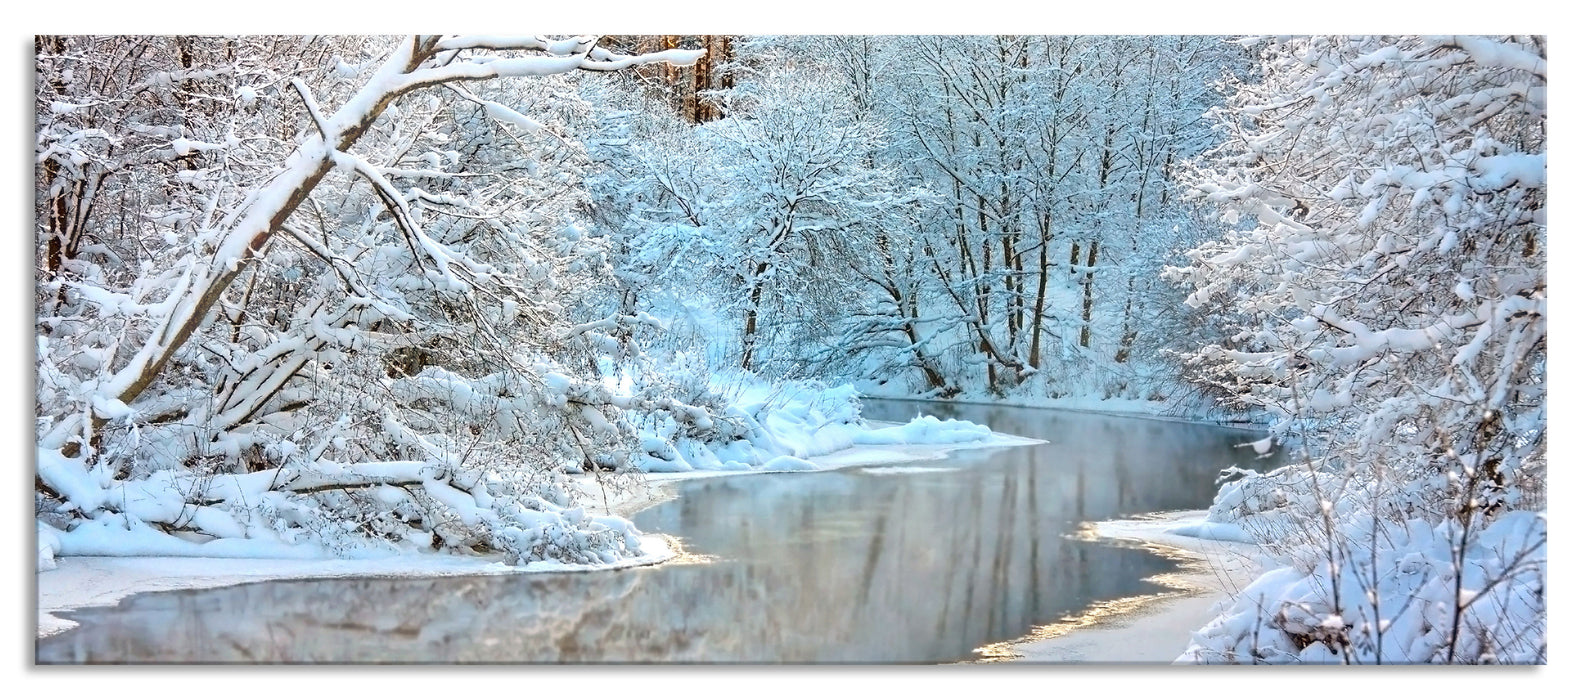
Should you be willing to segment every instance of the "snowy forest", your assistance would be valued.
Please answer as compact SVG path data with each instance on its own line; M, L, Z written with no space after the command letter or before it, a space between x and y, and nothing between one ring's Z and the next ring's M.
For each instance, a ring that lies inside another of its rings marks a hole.
M1246 449L1298 455L1266 470L1227 470L1202 529L1255 543L1279 561L1193 636L1182 660L1204 663L1546 663L1546 134L1546 38L1539 36L1216 37L1212 36L40 36L35 38L36 502L40 570L70 555L367 557L400 550L606 566L642 556L637 527L591 507L661 472L811 469L810 458L862 444L974 441L988 429L933 417L884 428L861 417L864 396L1107 410L1256 426L1265 436Z

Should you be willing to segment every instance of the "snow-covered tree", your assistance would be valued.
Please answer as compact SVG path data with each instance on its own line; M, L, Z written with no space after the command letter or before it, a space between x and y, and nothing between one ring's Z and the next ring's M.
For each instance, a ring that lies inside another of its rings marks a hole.
M598 359L625 350L600 332L627 319L579 319L575 302L603 269L602 244L586 239L575 218L587 156L564 127L581 119L566 72L696 60L698 51L619 56L598 47L596 38L423 36L397 39L203 39L187 37L41 37L38 43L39 336L38 502L41 516L64 528L160 531L198 542L247 539L274 545L307 543L345 550L381 541L502 551L518 559L605 560L626 555L636 543L625 520L591 518L573 507L560 473L622 466L638 442L621 415L634 401L600 381ZM530 77L509 87L487 81Z
M779 350L794 354L828 334L827 320L847 315L842 287L853 285L849 266L865 258L892 205L900 206L890 173L868 158L882 138L875 125L861 118L831 76L814 65L786 69L776 62L771 68L745 78L723 96L725 117L696 127L656 124L652 127L662 135L620 155L644 183L621 182L622 203L611 202L626 214L611 226L632 249L625 277L647 279L693 298L705 293L724 324L734 328L733 365L754 371L770 363L783 372L789 364ZM743 53L768 50L750 42Z
M1542 39L1442 38L1314 38L1269 47L1261 80L1231 85L1232 102L1216 113L1227 139L1198 174L1202 196L1251 225L1191 253L1192 265L1170 273L1192 286L1191 305L1225 303L1253 324L1242 335L1198 353L1196 366L1283 417L1276 430L1344 435L1337 461L1383 466L1430 478L1424 502L1504 508L1542 494L1546 335L1546 72Z
M1189 176L1201 198L1221 209L1232 232L1189 253L1190 264L1167 272L1190 289L1189 304L1241 325L1240 332L1187 356L1197 378L1276 415L1275 435L1303 439L1309 461L1221 494L1223 500L1301 511L1316 525L1306 533L1269 533L1311 571L1319 594L1266 604L1268 649L1247 651L1246 634L1216 636L1202 658L1260 659L1259 653L1300 653L1289 640L1323 638L1331 653L1346 660L1513 661L1542 657L1544 518L1524 518L1522 528L1498 523L1507 512L1545 508L1546 442L1546 41L1540 37L1313 37L1261 42L1263 71L1247 80L1226 82L1227 104L1213 113L1225 140ZM1445 539L1444 566L1405 566L1402 541L1428 542ZM1384 631L1407 618L1422 622L1407 637L1431 640L1407 649L1390 647ZM1422 589L1404 591L1398 578L1422 573ZM1540 629L1505 629L1535 616ZM1409 598L1430 606L1416 619Z
M616 237L627 312L640 307L633 294L670 289L690 297L713 296L713 310L650 311L696 329L713 362L799 375L885 381L937 396L973 392L1158 396L1159 350L1173 334L1144 331L1181 315L1156 273L1161 256L1199 237L1198 221L1173 193L1172 172L1208 144L1202 112L1217 98L1203 84L1237 53L1212 37L754 37L740 42L736 87L716 94L725 118L696 128L631 106L645 101L628 96L609 103L645 115L604 141L618 145L599 157L619 173L595 189L595 218ZM838 209L849 219L817 236L770 234L779 223L829 217ZM771 190L808 189L820 199L787 198ZM724 348L730 333L740 337L739 348Z
M1188 210L1173 194L1169 172L1206 146L1207 125L1199 117L1216 98L1201 86L1235 55L1213 37L946 37L904 37L881 47L875 101L895 135L882 157L903 169L908 182L936 194L915 235L927 252L913 274L940 301L923 311L932 342L927 355L942 358L953 386L994 393L1119 395L1152 393L1139 378L1157 370L1158 334L1139 333L1141 324L1162 325L1179 305L1165 302L1152 278L1157 261L1174 246L1194 239Z
M710 239L726 260L728 294L737 299L743 316L741 366L748 370L757 366L754 353L765 334L765 319L809 322L840 313L847 262L860 259L871 250L872 236L885 208L900 203L890 195L892 185L886 173L863 160L880 136L869 124L840 118L847 109L824 81L784 80L764 86L751 109L705 126L720 158L735 165L726 173L733 185L726 200L717 203L715 233ZM791 337L805 338L811 335L805 328Z

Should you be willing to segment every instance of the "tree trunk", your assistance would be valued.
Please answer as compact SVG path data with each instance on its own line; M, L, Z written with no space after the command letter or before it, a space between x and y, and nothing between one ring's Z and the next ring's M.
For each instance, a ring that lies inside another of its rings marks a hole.
M1115 362L1124 363L1128 361L1131 347L1137 333L1131 326L1129 319L1133 303L1130 295L1132 294L1130 281L1128 287L1128 296L1123 324L1123 330L1118 349L1114 357Z
M978 326L981 338L981 349L985 354L988 386L991 393L996 392L997 384L994 361L994 349L987 334L987 325L990 321L990 288L985 279L992 264L992 249L990 241L985 236L981 242L982 263L981 274L975 276L973 281L979 322ZM979 213L981 226L983 214L980 208ZM979 203L981 208L983 199L979 198ZM984 230L980 227L980 233Z
M1011 351L1015 353L1020 329L1022 311L1018 275L1019 257L1014 254L1010 235L1001 235L1002 262L1004 266L1003 284L1007 299L1006 318L1007 337Z
M664 77L667 86L673 87L678 84L680 77L680 70L674 65L666 64L664 67ZM679 43L679 35L662 35L660 39L660 46L661 50L669 50L677 48Z
M947 383L943 375L925 353L915 321L917 317L917 304L915 294L909 299L896 284L890 283L885 285L902 320L902 329L907 339L915 363L924 374L929 390L945 389Z
M713 88L711 67L715 59L712 47L713 36L701 36L703 47L710 52L708 56L694 64L692 86L687 98L687 115L692 123L698 124L714 119L711 106L704 98L703 93Z
M1041 349L1043 329L1043 319L1045 310L1047 286L1049 278L1049 262L1050 224L1048 216L1040 218L1040 238L1037 292L1035 298L1032 319L1032 329L1029 352L1029 365L1035 369L1041 367Z
M1091 331L1091 316L1093 301L1093 281L1094 275L1093 268L1096 266L1099 248L1099 241L1095 239L1089 242L1087 261L1083 284L1084 288L1082 314L1082 326L1080 336L1080 346L1089 348Z
M752 278L749 296L749 305L746 312L743 343L743 351L740 368L751 371L758 324L759 309L763 289L762 276L768 267L768 262L761 262L756 264Z
M923 351L922 345L913 321L909 320L903 323L903 329L907 337L915 361L924 374L928 389L932 390L945 389L946 381L940 371L936 368Z

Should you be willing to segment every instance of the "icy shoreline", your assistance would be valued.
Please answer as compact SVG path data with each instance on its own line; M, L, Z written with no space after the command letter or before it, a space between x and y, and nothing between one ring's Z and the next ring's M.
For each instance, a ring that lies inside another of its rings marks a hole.
M1189 645L1193 633L1214 617L1214 608L1253 581L1265 568L1257 546L1241 542L1205 539L1174 534L1169 531L1203 521L1207 510L1147 514L1127 519L1094 523L1079 536L1120 546L1141 547L1178 561L1178 570L1149 579L1167 589L1155 594L1102 602L1074 616L1038 628L1022 638L982 648L984 662L1043 663L1173 663Z
M733 470L701 470L686 472L647 474L644 492L627 495L603 509L606 513L629 518L644 509L670 499L675 494L670 484L697 479L761 474L818 471L903 464L944 459L952 452L964 449L990 449L1041 444L1046 441L995 432L992 439L978 442L896 445L858 445L829 454L809 457L805 460L816 468ZM589 479L579 482L590 496L596 488ZM901 424L870 421L874 426L892 426Z
M367 578L410 578L603 571L658 564L683 554L673 540L662 532L641 535L643 556L606 565L582 565L540 561L517 567L479 557L437 554L403 555L361 560L63 556L56 559L57 568L36 573L37 639L75 628L76 623L54 614L80 608L112 606L130 595L149 592L213 588L264 581L354 577ZM993 432L993 439L975 442L905 445L859 445L829 454L807 458L813 469L705 470L648 475L644 488L598 508L625 518L675 496L670 485L683 480L798 471L820 471L936 460L962 449L988 449L1041 444L1039 440ZM578 482L589 496L597 493L597 486L589 477ZM869 424L880 427L892 425L874 421Z

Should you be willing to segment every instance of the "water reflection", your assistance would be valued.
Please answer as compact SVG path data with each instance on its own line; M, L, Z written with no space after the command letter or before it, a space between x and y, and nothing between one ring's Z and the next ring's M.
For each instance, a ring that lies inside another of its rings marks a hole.
M1161 509L1201 507L1212 498L1214 472L1230 463L1254 467L1249 450L1232 448L1247 434L1185 424L986 406L927 407L929 411L987 423L999 431L1041 436L1049 445L976 452L930 466L962 467L956 470L883 474L856 470L692 481L682 484L680 497L638 515L640 528L680 535L693 551L718 557L709 563L587 574L431 579L353 579L257 583L222 589L136 595L117 607L68 614L84 626L38 642L39 662L442 662L940 662L969 658L976 647L1012 638L1099 601L1157 591L1142 579L1171 569L1170 563L1148 552L1066 539L1077 522ZM864 414L903 421L921 405L874 401Z

